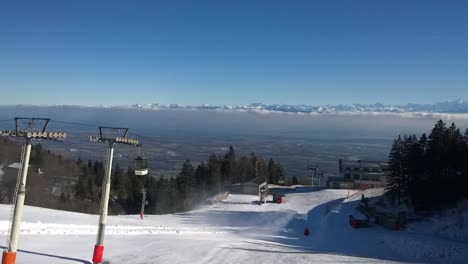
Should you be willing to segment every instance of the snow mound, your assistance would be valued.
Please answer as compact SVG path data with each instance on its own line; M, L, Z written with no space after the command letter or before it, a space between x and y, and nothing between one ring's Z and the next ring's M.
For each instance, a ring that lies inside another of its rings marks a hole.
M429 235L468 243L468 199L458 204L457 208L447 210L437 215L417 221L408 225L407 229L409 232Z

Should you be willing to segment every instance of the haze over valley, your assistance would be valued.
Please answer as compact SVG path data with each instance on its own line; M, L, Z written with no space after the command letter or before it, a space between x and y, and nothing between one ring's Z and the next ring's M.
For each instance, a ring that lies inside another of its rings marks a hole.
M122 166L128 166L139 152L149 159L153 175L175 176L184 160L189 159L195 163L203 161L212 153L223 154L231 144L239 154L247 154L251 152L273 158L281 162L285 168L287 177L307 175L307 165L318 165L327 175L335 175L338 171L338 159L346 159L387 160L392 140L399 134L429 132L432 126L440 117L447 122L456 122L460 128L468 127L468 118L463 114L443 114L407 115L400 113L371 113L349 114L338 113L310 114L283 112L215 110L203 109L161 109L153 111L131 108L116 108L61 106L40 107L32 106L0 106L0 119L31 115L49 117L57 121L63 121L68 123L50 123L54 127L69 133L70 138L62 143L46 143L48 148L55 152L83 159L99 159L105 156L105 149L85 141L84 136L97 134L97 126L118 126L129 127L131 135L140 139L143 145L140 149L128 147L119 147L116 152L115 161Z

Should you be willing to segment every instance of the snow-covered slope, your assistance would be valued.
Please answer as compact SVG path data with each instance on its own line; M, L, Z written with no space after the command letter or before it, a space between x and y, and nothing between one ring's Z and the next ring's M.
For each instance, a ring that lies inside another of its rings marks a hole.
M340 190L323 190L315 192L300 192L287 194L285 204L276 204L270 203L259 205L257 196L243 195L231 195L224 203L203 206L191 212L168 215L151 215L140 221L137 215L127 216L110 216L106 234L104 258L110 263L130 263L134 264L153 263L332 263L390 263L415 262L464 263L468 254L468 245L460 242L431 238L414 233L389 231L376 227L355 230L350 227L347 220L350 213L355 213L354 208L359 201L360 194L353 195L354 191ZM98 216L59 211L33 207L25 207L18 263L90 263L97 230ZM10 206L0 204L0 239L6 240ZM310 228L310 236L303 236L304 227ZM440 249L444 249L442 258Z

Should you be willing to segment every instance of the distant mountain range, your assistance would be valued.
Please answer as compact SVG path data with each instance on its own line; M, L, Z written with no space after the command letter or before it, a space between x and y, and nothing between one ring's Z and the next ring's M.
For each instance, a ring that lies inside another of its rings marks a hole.
M136 104L129 107L137 109L155 110L164 109L197 110L247 110L270 111L282 112L303 113L326 113L349 112L370 112L393 113L418 112L435 113L468 113L468 101L462 100L455 100L453 101L448 101L431 104L417 104L395 105L386 105L378 103L369 105L361 104L320 105L299 105L277 104L269 105L261 103L254 103L244 106L220 105L191 105L169 104Z

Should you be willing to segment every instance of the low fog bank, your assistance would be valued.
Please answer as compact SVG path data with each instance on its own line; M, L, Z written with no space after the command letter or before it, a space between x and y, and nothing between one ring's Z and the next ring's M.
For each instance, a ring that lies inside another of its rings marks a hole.
M330 174L338 173L338 159L345 158L382 160L387 158L392 139L399 134L429 132L437 120L441 118L447 123L455 122L460 129L468 128L468 119L464 115L407 113L403 114L377 113L304 114L277 112L206 110L165 110L151 111L132 109L98 108L64 106L46 107L18 106L0 106L0 120L12 118L16 116L35 117L48 117L60 121L106 126L116 126L127 127L140 138L145 147L143 150L156 170L176 170L184 159L200 162L206 159L210 153L223 153L225 147L233 145L239 154L247 154L253 151L261 155L273 158L282 162L286 170L288 176L301 176L306 174L306 167L310 164L318 165ZM97 134L97 128L93 127L51 122L50 129L65 130L71 135L69 144L56 145L53 150L84 158L93 158L97 152L92 146L70 153L71 148L79 149L83 142L84 135ZM122 163L126 160L131 161L134 151L129 150L125 153L122 147ZM0 128L13 129L13 122L0 123Z
M202 135L211 134L282 136L289 137L354 137L391 138L400 133L420 133L430 130L435 122L441 118L447 122L455 122L460 127L464 128L468 126L468 116L459 114L387 113L342 113L310 114L275 112L200 110L166 110L150 111L131 109L100 108L62 106L48 107L18 106L1 106L0 111L0 119L6 119L18 116L50 117L55 120L109 126L118 126L129 127L135 132L150 134L170 133L189 134L198 133Z

